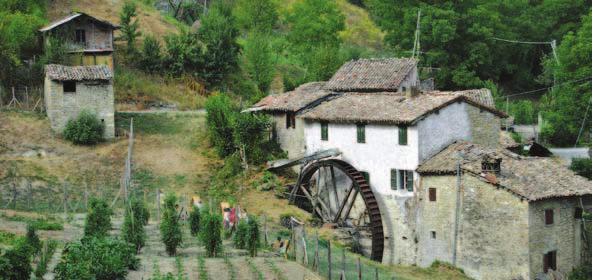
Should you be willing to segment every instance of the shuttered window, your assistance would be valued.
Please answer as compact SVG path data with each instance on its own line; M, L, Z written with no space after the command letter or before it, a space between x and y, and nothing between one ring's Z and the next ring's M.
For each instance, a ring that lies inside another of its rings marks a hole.
M412 192L413 192L413 171L406 171L406 185L407 191Z
M361 173L364 178L369 185L370 183L370 176L368 172L361 171Z
M321 125L321 140L326 141L328 140L328 123L326 122L322 122Z
M365 143L366 138L365 137L365 125L363 124L357 124L357 143Z
M288 112L286 115L286 127L287 129L291 128L295 128L296 124L295 117L295 113L293 112Z
M437 197L436 196L436 188L429 188L429 201L436 201Z
M391 189L393 190L397 190L398 186L397 181L397 170L395 169L391 169L390 172L390 179Z
M401 126L400 128L399 126L398 133L399 141L399 145L407 145L408 141L407 128L406 126Z
M554 223L554 210L552 209L546 209L545 212L545 223L546 225L550 225Z

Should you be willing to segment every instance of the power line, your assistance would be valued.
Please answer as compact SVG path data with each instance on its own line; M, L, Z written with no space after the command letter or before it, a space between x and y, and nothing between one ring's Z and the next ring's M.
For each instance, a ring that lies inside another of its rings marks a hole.
M525 41L513 40L505 39L494 37L491 38L494 40L495 40L512 43L529 44L547 45L551 44L552 42L553 41L549 42L533 41Z
M555 87L567 84L580 82L585 81L592 79L592 76L576 80L567 81L553 86L527 91L514 94L506 95L503 97L510 97L528 94L537 92L551 89L554 87Z

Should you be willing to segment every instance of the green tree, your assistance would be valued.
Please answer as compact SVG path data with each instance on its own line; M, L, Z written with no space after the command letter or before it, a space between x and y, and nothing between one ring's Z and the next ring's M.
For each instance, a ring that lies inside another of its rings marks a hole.
M236 113L233 122L233 137L235 147L239 147L247 161L255 164L263 162L267 159L263 149L266 142L265 132L270 125L270 121L268 117L264 115L245 113Z
M245 249L246 247L247 242L248 226L247 222L243 219L241 219L237 225L236 230L234 233L233 240L234 246L238 249Z
M111 220L112 211L105 200L97 198L91 198L89 201L89 207L87 211L86 221L85 219L84 233L85 237L102 237L107 236L109 231L111 228Z
M588 82L577 82L560 85L542 99L542 105L544 124L542 134L546 140L556 145L570 146L574 145L583 121L583 114L592 100L592 85ZM583 23L578 32L570 32L563 39L557 51L560 63L556 62L554 58L550 58L544 63L548 70L554 76L558 83L589 78L592 74L592 12L581 19ZM588 131L591 127L591 122L587 121L584 125L584 131Z
M140 218L143 214L136 214L134 210L138 210L143 211L140 209L133 209L131 206L126 208L123 225L121 230L123 239L127 242L134 245L136 252L139 253L141 249L145 244L146 234L143 226L145 222Z
M279 9L277 0L238 0L233 12L236 17L238 25L245 30L248 30L265 33L269 33L273 29L277 22L279 17L278 12Z
M260 235L259 224L257 220L254 216L250 216L247 223L246 246L248 250L251 257L256 257L257 255L257 251L260 245Z
M220 215L215 213L211 213L207 211L204 211L201 216L202 216L201 222L202 220L201 230L199 234L199 238L206 250L208 257L215 257L219 256L222 251L222 219Z
M164 209L162 219L160 226L161 237L166 249L167 253L171 256L176 255L176 251L178 246L182 243L182 234L180 225L178 219L178 214L176 209L177 203L177 199L176 194L170 193L166 195L164 202Z
M273 51L271 48L269 36L259 32L250 32L245 41L242 56L243 63L242 64L245 71L249 76L257 85L258 89L263 92L267 92L275 74L275 60Z
M21 239L14 246L14 247L6 251L0 258L0 279L13 280L26 280L30 279L30 275L32 271L31 262L31 247L26 241Z
M135 219L135 220L140 221L143 225L147 225L149 221L150 215L149 211L146 205L142 200L138 199L132 199L131 202L131 208L133 212Z
M126 1L119 15L121 28L120 30L122 34L120 38L121 39L127 42L127 54L134 54L136 51L136 39L142 34L138 31L139 23L137 17L136 4L132 1Z
M29 224L31 223L27 224L26 243L31 247L31 251L33 255L34 255L40 252L41 248L41 241L37 235L35 227L31 224Z
M207 113L206 118L208 129L208 134L211 142L214 146L219 156L225 157L231 154L236 150L233 141L233 128L232 124L234 115L236 110L230 98L224 94L219 93L208 97L205 107Z
M222 81L226 79L229 74L237 70L240 48L236 40L239 34L234 17L228 10L228 6L221 1L214 5L209 11L202 21L202 25L197 34L205 49L203 55L203 67L199 73L201 78L209 85L216 86L220 86Z
M189 223L191 235L196 236L198 235L200 228L200 210L195 206L193 206L189 217Z
M287 21L290 28L288 35L288 39L292 46L296 47L298 51L306 52L318 46L327 45L339 45L341 42L338 33L345 29L345 18L334 1L318 0L303 0L295 3L287 17Z
M159 41L152 35L146 36L142 45L141 57L139 63L140 68L149 73L156 73L160 71L162 67L162 61L161 46Z
M193 75L198 75L199 71L203 68L203 50L202 45L198 40L196 34L182 31L179 34L171 35L165 37L166 54L163 59L164 68L166 69L169 74L178 75L185 73L189 73Z

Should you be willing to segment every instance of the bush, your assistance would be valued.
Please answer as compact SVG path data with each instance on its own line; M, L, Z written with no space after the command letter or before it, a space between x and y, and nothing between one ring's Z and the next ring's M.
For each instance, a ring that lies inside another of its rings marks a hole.
M122 240L110 238L87 238L80 242L71 243L67 244L62 254L62 258L55 269L56 277L55 279L60 280L78 279L83 280L112 280L125 279L129 269L136 269L139 264L139 260L134 256L135 250L133 246Z
M103 136L104 126L98 119L95 114L88 111L82 111L77 118L69 120L64 130L63 135L65 139L72 142L76 144L91 145L96 144L103 140Z
M570 169L572 170L577 174L581 176L585 177L589 179L592 179L592 159L580 158L576 158L571 161Z
M229 97L224 94L217 94L210 96L206 102L206 106L207 115L206 117L209 137L211 142L214 146L219 156L225 157L235 152L235 148L233 138L232 118L237 110Z
M131 199L131 206L135 219L135 220L140 221L143 225L147 225L149 221L150 215L149 211L145 204L142 200L137 199L133 199L132 201Z
M110 218L112 214L112 211L105 200L94 198L89 199L89 208L87 212L84 229L84 233L85 237L101 237L106 236L111 228L111 222Z
M136 210L131 207L128 208L127 207L122 228L122 235L123 239L129 243L134 245L137 253L139 253L141 249L145 244L146 234L143 226L145 222L139 218L135 211ZM137 209L141 211L143 209Z
M201 230L199 236L202 243L205 247L208 257L214 257L218 256L222 251L222 219L220 215L213 213L207 212L202 213L202 221Z
M580 266L575 268L569 275L568 279L573 280L587 280L592 279L592 264L584 264Z
M200 228L200 210L195 206L193 206L189 217L189 221L190 231L192 236L197 236L199 232Z
M142 47L141 56L139 63L140 68L149 73L155 73L159 72L162 68L162 62L161 47L159 42L154 36L150 35L145 37Z
M50 262L57 247L57 242L54 240L50 240L46 241L39 260L34 273L37 279L42 279L43 276L47 273L47 269L49 262Z
M235 147L241 147L243 151L247 161L256 164L264 162L267 158L263 150L264 143L266 142L266 133L267 129L270 125L270 121L267 116L247 113L237 113L233 125L233 129L234 143Z
M40 252L41 248L41 242L38 236L35 231L35 227L31 224L27 224L26 242L31 248L33 256Z
M273 189L279 186L280 184L279 178L274 174L268 171L265 171L260 179L253 182L253 183L257 190L262 191L268 191Z
M1 256L0 261L0 279L13 280L26 280L30 279L30 275L32 271L31 263L31 247L25 242L27 241L21 239L17 243L13 248L8 250Z
M167 253L171 256L176 255L176 250L178 246L182 243L182 234L180 226L176 209L177 198L174 194L170 193L165 197L164 206L164 210L162 220L160 226L161 237L166 249Z
M260 235L259 224L256 218L251 216L248 220L247 224L246 247L251 257L255 257L257 255L257 251L260 245Z
M241 219L237 225L236 230L233 237L233 240L235 248L240 249L245 249L246 247L247 240L248 226L247 222L243 219Z

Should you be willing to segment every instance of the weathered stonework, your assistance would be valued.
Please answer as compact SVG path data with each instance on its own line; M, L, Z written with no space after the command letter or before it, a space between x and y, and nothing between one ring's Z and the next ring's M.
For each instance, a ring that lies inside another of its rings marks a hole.
M304 122L301 118L296 118L295 128L289 127L291 128L286 128L286 113L272 113L271 116L273 124L273 136L282 149L288 153L288 158L296 158L301 156L305 154L304 126Z
M493 114L482 109L478 108L474 106L465 106L470 120L471 142L480 145L487 147L497 147L499 144L500 131L501 123L501 119Z
M114 97L112 81L80 81L76 82L76 93L64 93L63 88L63 82L51 80L46 76L45 83L45 88L44 92L47 114L53 130L57 133L62 133L68 121L78 116L81 111L86 110L95 113L101 122L103 122L105 128L104 133L104 138L109 139L115 137L114 114Z

